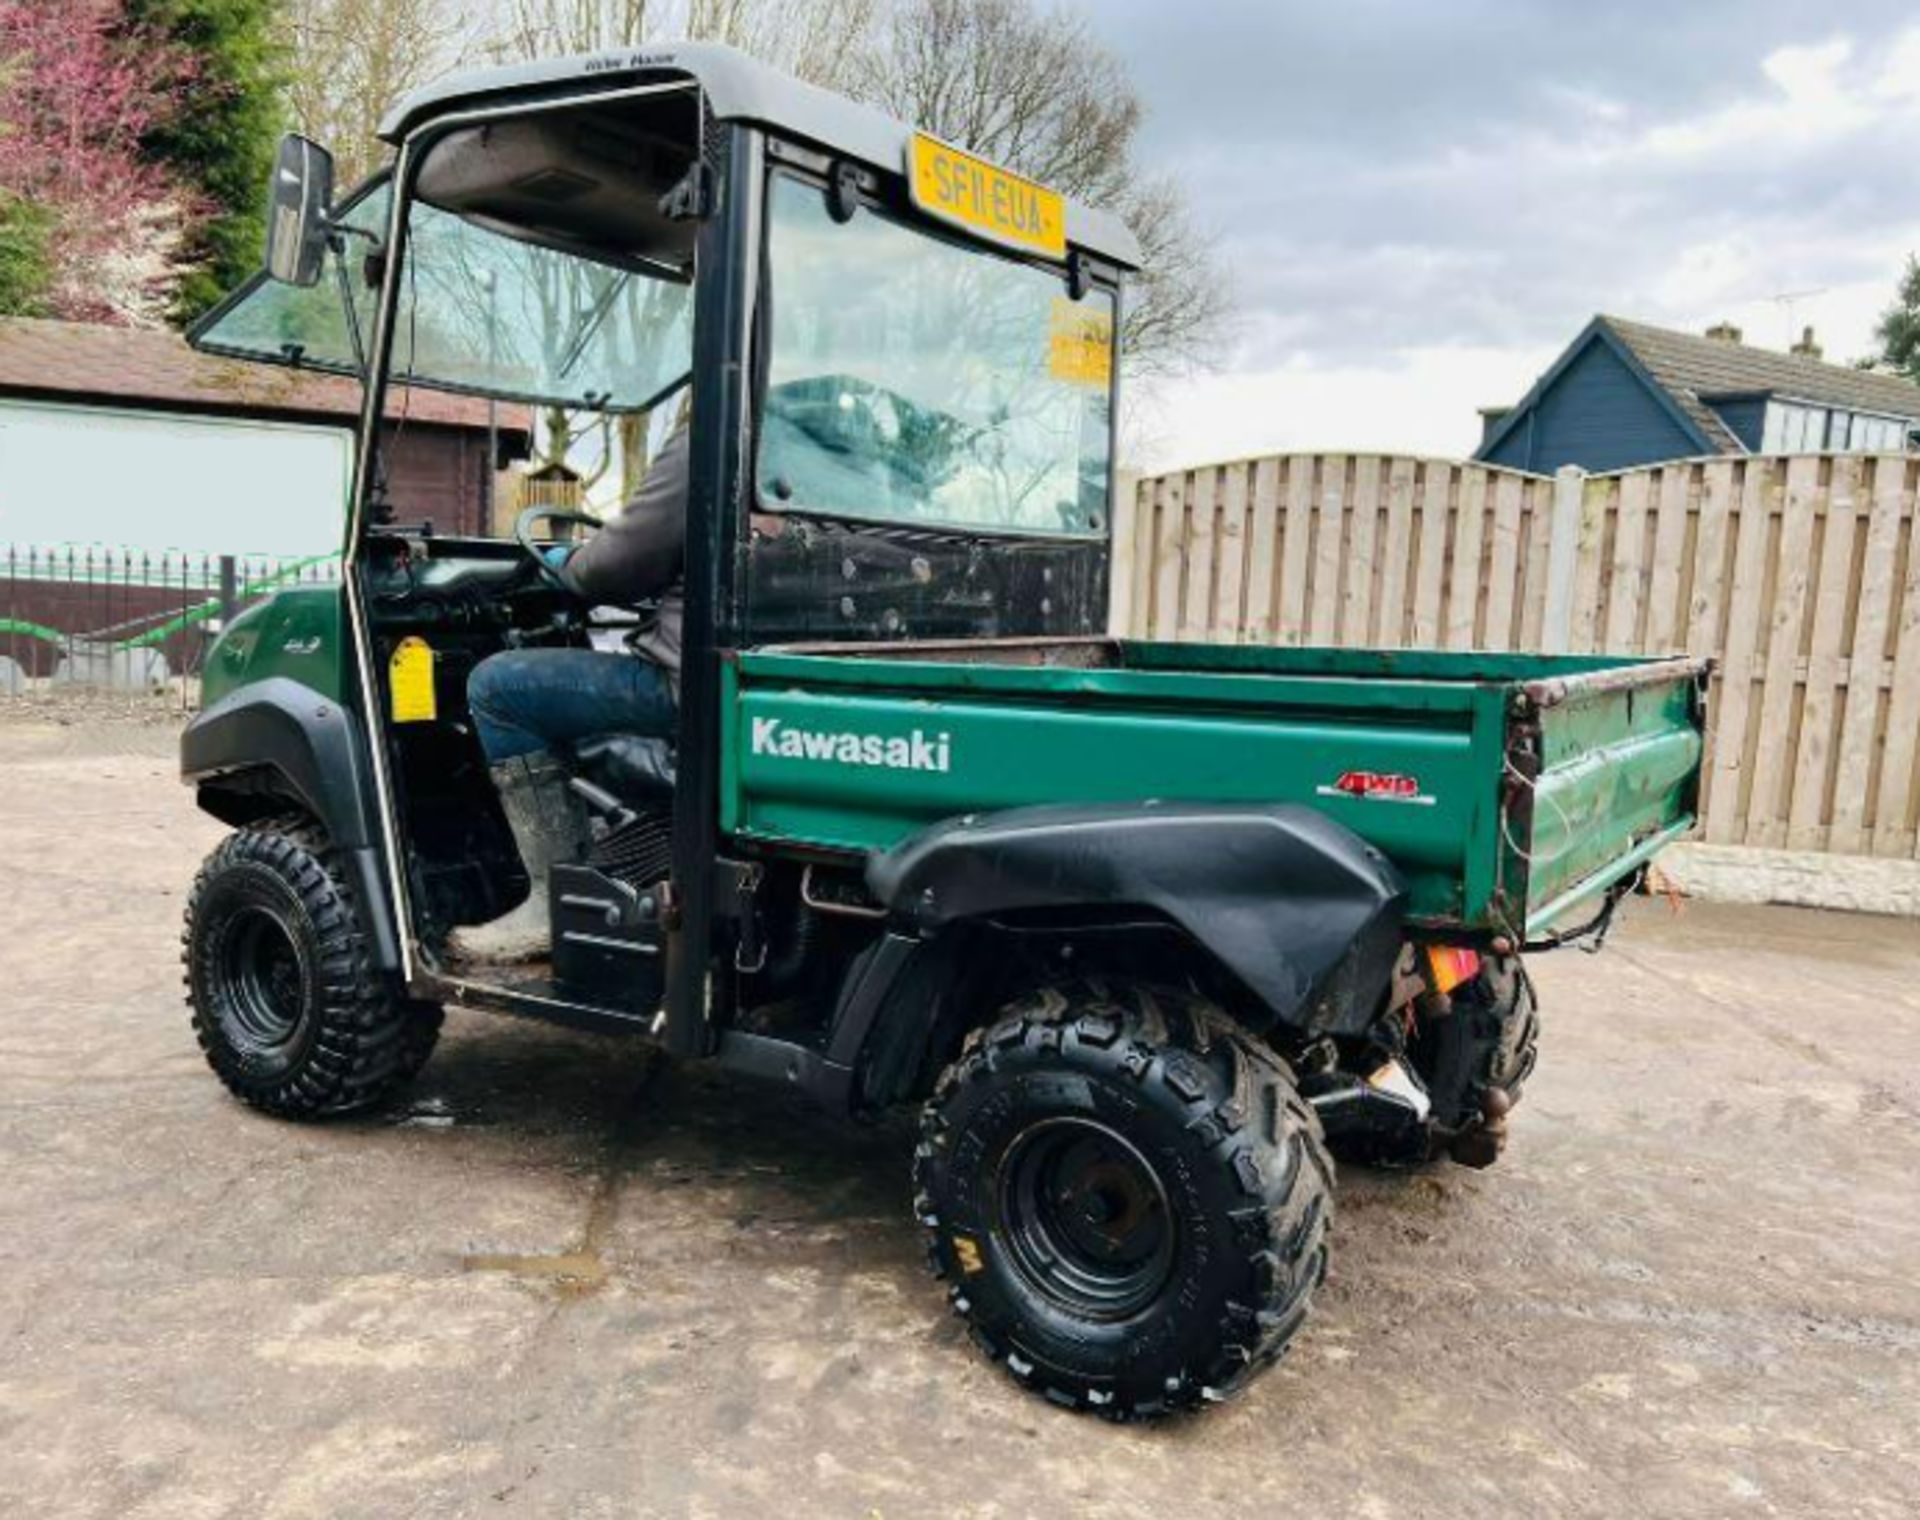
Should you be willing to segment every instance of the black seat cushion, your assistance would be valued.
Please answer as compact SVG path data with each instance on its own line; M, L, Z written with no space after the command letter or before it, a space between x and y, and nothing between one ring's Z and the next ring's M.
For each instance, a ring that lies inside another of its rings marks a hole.
M675 784L676 756L671 739L627 733L611 733L580 742L573 748L578 773L628 804L637 806L670 798Z

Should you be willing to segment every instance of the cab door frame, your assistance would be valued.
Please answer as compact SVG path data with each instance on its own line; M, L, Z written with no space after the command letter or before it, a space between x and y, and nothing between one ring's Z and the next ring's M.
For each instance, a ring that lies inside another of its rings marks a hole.
M682 766L675 800L665 1003L653 1028L677 1054L709 1054L718 1038L707 1008L707 974L713 934L717 843L721 652L733 648L731 566L751 430L747 356L755 282L762 134L748 126L713 121L702 95L698 177L705 186L695 241L691 457L686 563L686 592L679 742L683 756L701 758ZM501 1006L566 1022L606 1021L631 1028L634 1015L494 989L444 974L421 952L404 861L404 831L398 811L363 571L405 263L413 182L426 147L452 127L659 90L652 85L610 90L579 89L534 100L434 116L409 131L394 159L382 282L370 341L342 576L359 705L365 725L381 845L404 982L417 995Z
M663 1036L669 1051L682 1057L712 1054L727 1013L709 995L714 933L724 875L718 860L724 659L739 647L738 542L752 487L752 336L761 275L760 228L763 211L764 134L740 123L706 121L702 158L709 184L705 216L696 235L692 404L681 685L673 827L673 903L669 923Z

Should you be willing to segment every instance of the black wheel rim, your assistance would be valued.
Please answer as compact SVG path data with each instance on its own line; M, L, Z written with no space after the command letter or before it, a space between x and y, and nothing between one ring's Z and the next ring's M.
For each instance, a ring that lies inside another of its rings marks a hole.
M1020 1134L1006 1152L998 1176L999 1227L1010 1263L1031 1288L1077 1317L1105 1321L1129 1319L1154 1301L1172 1278L1176 1243L1175 1222L1163 1183L1147 1159L1117 1132L1091 1119L1065 1117L1045 1120Z
M261 907L248 907L236 913L227 925L218 965L228 992L228 1008L234 1030L249 1046L264 1052L279 1050L291 1041L298 1030L305 1007L306 972L297 942L288 925L277 915Z

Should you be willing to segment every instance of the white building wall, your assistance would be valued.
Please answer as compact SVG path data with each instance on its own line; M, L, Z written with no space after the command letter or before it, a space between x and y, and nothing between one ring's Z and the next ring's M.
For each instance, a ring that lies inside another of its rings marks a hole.
M152 552L167 550L289 557L323 553L340 547L351 477L354 438L349 428L193 415L178 416L0 398L0 544L94 544Z

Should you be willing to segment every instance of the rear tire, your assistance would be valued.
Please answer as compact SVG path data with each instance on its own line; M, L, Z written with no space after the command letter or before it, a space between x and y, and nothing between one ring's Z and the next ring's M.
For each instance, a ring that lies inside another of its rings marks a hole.
M1525 1084L1537 1064L1540 1023L1537 995L1519 955L1487 960L1471 995L1482 998L1490 1012L1501 1021L1502 1035L1488 1074L1488 1082L1506 1093L1510 1105L1518 1103Z
M1487 1048L1483 1063L1475 1078L1473 1096L1476 1106L1490 1089L1504 1093L1509 1108L1519 1102L1524 1086L1537 1064L1540 1023L1536 993L1519 955L1483 957L1479 975L1452 992L1454 1015L1464 1015Z
M1519 956L1487 956L1475 978L1453 989L1447 1015L1425 1022L1410 1053L1434 1101L1435 1148L1462 1164L1478 1168L1491 1165L1503 1151L1507 1140L1507 1120L1537 1062L1540 1020L1534 987Z
M194 883L186 911L183 956L193 1028L211 1068L232 1093L253 1107L283 1117L304 1118L353 1112L376 1104L418 1071L432 1051L441 1017L438 1007L404 999L372 966L357 901L312 824L277 822L233 833L212 852Z
M1326 1264L1333 1173L1316 1118L1298 1096L1287 1065L1205 1000L1183 992L1128 985L1085 984L1042 990L1009 1004L990 1028L973 1033L924 1110L915 1170L917 1212L927 1230L931 1263L981 1347L1024 1383L1057 1403L1117 1418L1156 1416L1229 1395L1282 1355L1303 1324Z

